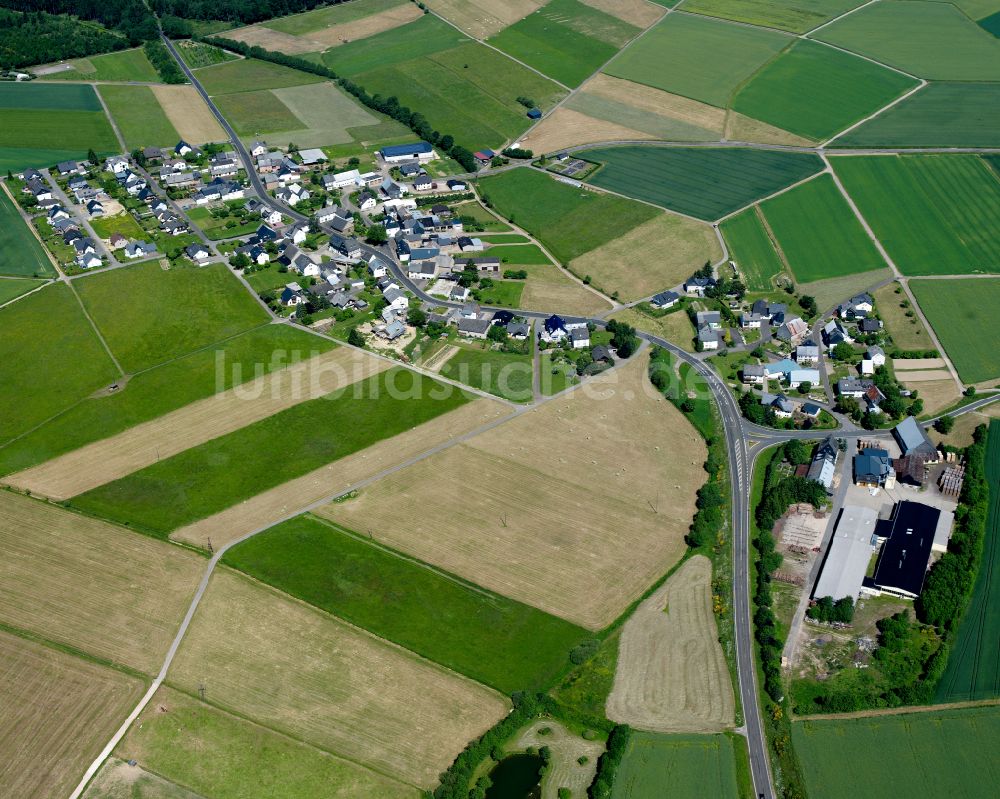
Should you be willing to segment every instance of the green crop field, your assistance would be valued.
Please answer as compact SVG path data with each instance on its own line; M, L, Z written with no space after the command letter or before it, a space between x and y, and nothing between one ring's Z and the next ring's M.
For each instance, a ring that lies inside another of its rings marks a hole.
M831 176L825 174L761 204L761 210L798 282L810 282L884 268L886 264L834 182Z
M548 688L568 666L569 651L589 635L586 630L523 604L489 592L311 516L299 516L252 538L226 553L225 563L281 590L505 693Z
M767 292L774 289L773 278L784 272L784 266L769 237L756 207L751 207L721 223L720 228L728 247L732 260L734 260L749 291Z
M837 140L835 145L849 147L1000 147L1000 85L987 83L930 83L912 96Z
M679 799L693 799L710 796L714 799L737 799L741 796L738 787L734 746L730 738L724 734L706 735L665 735L634 730L617 773L612 794L613 799L659 799L665 795L663 787L669 785L669 797Z
M551 261L536 244L503 244L499 243L489 247L488 254L500 257L502 264L507 265L531 265L550 264Z
M799 722L792 725L793 742L800 761L810 799L880 799L887 796L940 797L954 796L964 799L989 799L995 795L996 780L1000 777L994 751L1000 744L1000 708L987 707L883 716L869 718Z
M800 41L762 69L735 95L733 110L813 140L823 140L861 120L918 83L914 79L827 46L807 41Z
M977 272L1000 273L1000 181L983 159L973 155L913 155L909 156L845 157L831 159L834 169L879 239L900 270L907 275L964 274Z
M254 378L258 372L263 375L284 368L294 360L305 360L333 348L333 342L286 325L264 325L210 348L203 349L136 375L118 392L85 399L15 440L0 447L0 474L9 474L35 465L98 440L103 439Z
M553 255L565 263L621 236L659 213L656 209L620 198L601 194L561 183L535 170L519 169L480 179L481 194L487 196L498 212L536 236Z
M135 149L147 146L172 146L181 138L151 89L146 86L121 86L103 85L99 90L129 149Z
M996 279L912 280L910 286L917 301L963 381L967 383L976 383L1000 377L1000 338L992 321L1000 299L1000 278Z
M237 92L219 97L215 101L222 113L240 136L253 137L261 134L302 129L304 125L285 104L280 101L271 90Z
M1000 41L978 26L955 7L947 3L912 0L882 0L836 22L817 33L816 38L840 46L927 79L960 81L1000 80Z
M314 9L306 12L268 21L266 27L293 35L303 35L332 26L354 21L379 13L404 4L408 0L365 0L361 2L343 3Z
M2 278L0 281L0 305L7 303L44 284L47 281L22 278Z
M0 274L29 277L54 276L55 271L44 250L20 215L19 211L6 192L0 189Z
M324 57L331 69L350 77L371 93L398 97L401 103L420 110L437 130L452 134L457 141L474 150L484 147L497 147L521 134L529 126L525 108L516 101L518 96L530 96L543 108L549 107L565 94L559 86L493 50L470 40L436 17L425 15L413 23L329 50Z
M566 85L575 88L608 61L621 47L641 31L638 27L575 0L552 0L536 11L511 25L489 40L493 45Z
M804 33L845 12L862 4L865 0L684 0L683 7L684 11L767 27L778 28L797 33Z
M0 385L5 389L0 395L0 442L5 442L54 416L90 394L112 382L118 374L86 319L76 299L66 285L58 283L0 310Z
M85 306L124 369L134 372L185 354L267 322L268 316L225 266L218 263L204 268L175 266L165 272L156 261L87 277L74 284Z
M393 368L326 397L305 401L274 415L180 453L127 476L72 498L72 504L90 513L127 523L152 534L165 537L170 531L223 510L260 493L427 421L465 403L469 398L457 390L444 390L439 383L406 369ZM428 396L432 386L437 389L434 398Z
M609 74L721 107L728 106L733 91L792 41L787 35L774 31L750 28L702 17L670 14L620 54L603 70Z
M48 85L40 83L28 83L0 82L0 109L25 109L75 111L101 111L101 104L92 87L84 84L64 85Z
M343 799L419 799L418 790L245 719L233 715L174 690L162 688L118 746L116 752L123 760L136 759L146 769L198 792L198 796L234 799L256 796L271 796L286 799L315 799L320 796ZM174 794L148 796L135 791L131 784L121 796L131 799L177 799ZM119 799L118 795L106 797L102 794L100 799Z
M177 49L184 61L192 70L236 60L237 56L225 50L214 46L191 40L181 40L176 43Z
M533 366L531 356L490 350L484 350L461 347L456 354L452 356L440 371L441 375L473 387L516 402L526 402L532 399L532 384Z
M160 82L160 77L141 47L79 59L68 62L74 69L42 76L44 80L76 80L122 82L134 81L141 82Z
M240 59L205 68L199 71L198 79L210 95L221 95L240 92L286 87L320 82L324 79L318 76L269 62L255 59Z
M940 702L954 702L995 698L1000 696L1000 654L995 643L1000 639L1000 615L996 612L1000 604L1000 506L1000 421L991 421L986 457L986 476L990 486L990 500L982 558L971 600L959 627L949 657L945 672L937 686L936 700Z
M586 158L603 163L603 167L587 179L595 185L705 220L715 220L822 170L822 161L815 155L735 148L653 148L637 146L621 146L588 150Z

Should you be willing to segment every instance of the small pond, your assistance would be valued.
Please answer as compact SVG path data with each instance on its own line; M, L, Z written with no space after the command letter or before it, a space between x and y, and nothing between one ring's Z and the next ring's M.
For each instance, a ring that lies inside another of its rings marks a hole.
M544 762L540 755L516 754L505 758L496 765L490 773L492 784L486 794L486 799L541 799L541 782L540 771Z

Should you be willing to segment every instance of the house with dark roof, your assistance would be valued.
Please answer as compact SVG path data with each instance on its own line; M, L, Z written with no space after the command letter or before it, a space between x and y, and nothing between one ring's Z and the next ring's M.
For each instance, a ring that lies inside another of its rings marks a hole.
M459 334L468 337L481 339L485 339L491 326L491 320L483 318L471 318L463 317L458 320L457 327Z
M384 147L378 152L386 163L398 163L412 159L416 159L421 162L431 160L436 156L432 147L429 143L421 141L421 142Z
M656 294L651 298L650 303L653 307L660 309L664 309L672 307L679 301L680 295L672 291L666 291Z
M917 599L922 589L942 512L937 508L911 501L903 501L896 504L890 518L877 520L875 527L875 536L883 542L872 577L866 578L863 585L867 592L888 594L910 599Z
M872 488L879 488L894 480L892 464L892 460L887 450L879 448L867 448L859 451L854 457L853 463L854 481L857 485Z
M807 474L807 478L819 483L829 492L832 487L840 452L838 445L832 436L828 436L816 447Z
M568 332L565 321L557 315L553 315L544 320L543 325L543 329L540 335L541 339L548 343L560 342L568 336Z

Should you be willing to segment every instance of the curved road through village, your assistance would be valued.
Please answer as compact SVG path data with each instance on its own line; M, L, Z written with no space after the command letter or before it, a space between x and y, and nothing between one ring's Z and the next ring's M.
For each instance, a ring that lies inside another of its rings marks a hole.
M705 379L720 412L727 445L732 490L733 598L738 685L745 721L745 732L749 747L751 774L756 795L769 799L775 797L766 738L762 724L756 675L750 592L750 511L753 468L757 455L767 446L794 438L815 438L816 432L775 430L754 425L743 419L733 394L716 372L701 359L654 335L638 331L639 337L668 350L676 357L687 362ZM70 799L78 799L91 779L162 683L204 593L215 566L224 553L225 548L214 554L155 681L86 773ZM261 200L280 207L283 213L299 221L307 220L305 216L278 202L268 195L254 168L252 158L235 132L168 38L163 36L164 43L188 79L205 101L227 134L232 145L242 161L254 192ZM361 244L366 257L376 255L388 263L397 281L422 301L435 307L454 308L463 305L429 296L407 278L395 257L388 250ZM999 394L985 397L960 408L953 415L973 411L1000 398ZM846 437L887 435L885 431L844 431L839 434ZM520 315L537 320L549 316L551 312L521 310ZM607 322L597 318L589 320L602 327ZM256 531L230 544L235 544L253 535ZM381 478L381 473L365 483ZM765 149L779 149L758 144ZM499 310L484 306L484 310Z

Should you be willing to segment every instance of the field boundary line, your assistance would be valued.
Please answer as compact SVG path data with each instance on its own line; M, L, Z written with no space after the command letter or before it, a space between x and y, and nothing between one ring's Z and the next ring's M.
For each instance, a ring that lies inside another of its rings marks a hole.
M94 321L82 300L71 283L67 282L67 285L80 306L82 312L94 331L95 334L114 365L120 373L121 377L125 377L126 373L111 350L104 337Z
M807 31L799 35L806 37L813 33L834 23L862 9L879 1L880 0L867 0L867 1Z
M54 279L45 279L44 283L4 303L0 304L0 309L5 308L37 292L58 281ZM30 280L32 278L26 278Z
M842 713L818 714L812 714L792 717L793 722L858 719L863 718L877 718L883 716L918 714L940 711L959 710L980 707L987 707L1000 706L1000 697L991 699L974 700L933 705L906 706L893 708L880 708Z
M920 83L915 87L906 92L871 114L832 136L826 140L820 143L819 148L825 150L831 143L850 132L879 116L890 109L928 86L928 82L924 79L920 79Z
M115 119L111 113L103 97L97 87L96 83L91 83L95 93L98 97L107 118L114 132L122 151L127 153L128 151L124 138ZM125 85L130 85L126 83Z
M825 168L815 173L797 181L770 194L755 200L715 220L715 224L719 224L741 213L754 206L758 206L762 203L781 195L815 179L826 173L828 171L832 171L828 163Z
M58 280L66 282L67 278L60 267L58 263L45 244L35 226L31 223L32 219L24 210L16 200L12 194L9 187L4 179L0 179L0 186L18 212L23 222L31 232L55 270L57 277L50 280Z

